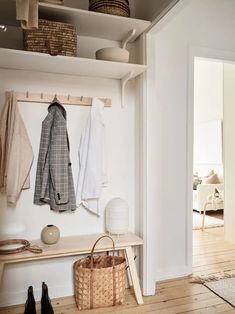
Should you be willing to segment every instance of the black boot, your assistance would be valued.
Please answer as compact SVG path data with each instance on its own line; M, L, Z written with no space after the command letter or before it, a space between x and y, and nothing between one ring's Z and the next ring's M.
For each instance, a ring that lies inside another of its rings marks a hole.
M35 300L34 297L33 292L33 288L31 285L28 289L28 296L27 300L25 304L25 309L24 314L36 314Z
M43 281L42 285L42 289L41 306L41 314L54 314L54 313L50 300L48 293L48 288L47 286Z

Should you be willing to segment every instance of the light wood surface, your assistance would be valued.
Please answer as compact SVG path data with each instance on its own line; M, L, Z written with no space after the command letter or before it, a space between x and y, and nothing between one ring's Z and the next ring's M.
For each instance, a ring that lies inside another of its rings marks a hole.
M62 237L57 244L51 245L44 245L40 240L30 241L30 243L43 249L42 253L37 254L26 251L16 254L0 255L0 282L4 271L4 266L7 264L11 264L21 262L26 262L71 256L90 254L94 243L104 234L93 234L91 235L82 235L78 236ZM124 235L112 236L115 244L115 250L124 251L121 253L126 255L129 265L129 269L137 304L143 304L143 299L138 276L134 259L133 251L132 247L136 246L143 245L143 240L134 234L132 232ZM113 251L113 247L112 242L107 237L96 243L95 252Z
M47 54L34 52L0 48L0 68L22 70L49 73L63 74L77 76L97 77L102 78L121 79L131 72L132 74L132 79L146 71L147 67L144 65L116 62L98 60L78 57L56 56L51 56Z
M144 298L144 305L138 306L137 307L132 288L127 290L127 301L125 306L120 306L108 308L104 308L90 311L79 311L78 313L73 297L69 297L53 300L53 306L56 314L90 314L104 314L108 313L123 314L165 314L188 313L196 314L203 313L207 314L224 313L235 313L235 309L202 285L198 284L191 284L189 277L157 283L157 295ZM235 269L235 245L229 243L225 243L223 239L223 228L206 229L203 233L201 230L194 230L194 253L193 270L195 275L211 274L215 274L222 270L228 271ZM24 310L24 306L17 306L15 307L0 309L0 314L22 314ZM40 304L38 304L38 313L40 313Z
M4 255L0 255L0 263L12 263L25 261L29 261L41 259L48 259L58 257L79 255L86 254L90 253L93 245L97 239L102 235L100 234L92 234L90 235L84 235L74 236L62 237L58 243L53 245L46 245L41 242L41 240L34 240L29 242L33 244L31 245L36 245L42 248L43 252L39 254L36 254L26 251L19 254ZM127 247L142 245L144 241L133 233L129 233L125 235L115 236L111 236L114 240L116 249L121 251ZM112 244L109 240L104 238L97 245L95 251L108 251L112 250Z
M28 91L26 92L15 92L15 95L18 101L24 102L37 103L50 103L54 100L55 96L61 104L68 105L92 106L92 97L88 97L78 96L51 94L39 93L33 93ZM111 107L112 105L112 100L109 98L100 98L100 99L104 104L105 107Z
M141 290L139 284L139 280L135 264L134 256L133 251L131 247L127 247L126 250L127 261L129 266L131 279L133 284L133 287L138 304L143 304L143 299Z

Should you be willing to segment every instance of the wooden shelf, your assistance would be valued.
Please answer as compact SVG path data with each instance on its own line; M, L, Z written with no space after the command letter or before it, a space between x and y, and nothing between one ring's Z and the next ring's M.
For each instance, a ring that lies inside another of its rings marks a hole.
M136 33L132 40L132 42L149 27L151 23L148 21L100 13L63 6L49 4L43 3L39 3L39 14L40 18L45 18L51 20L66 22L74 24L77 28L78 36L85 36L102 38L117 41L122 41L130 30L136 29ZM14 26L19 26L19 22L16 21L15 10L15 0L1 0L0 18L1 24L4 24Z
M41 72L80 76L97 77L102 78L121 79L132 72L131 79L141 74L146 70L146 66L135 64L114 62L91 59L75 57L57 56L53 57L47 54L16 50L0 48L0 68L21 70Z
M42 3L39 3L39 7L40 17L64 22L68 22L75 25L77 27L78 35L82 36L86 36L102 38L117 41L122 41L132 29L136 29L136 35L132 38L132 42L149 27L151 23L147 21L137 19L129 18L106 14L77 9L61 6Z
M95 241L104 234L92 234L88 235L70 236L65 237L61 237L58 243L53 245L45 245L39 240L30 241L32 245L36 245L43 248L43 253L37 254L27 251L20 253L8 255L0 255L0 262L8 263L15 262L19 262L23 261L50 258L68 256L73 256L79 254L89 254ZM112 235L117 250L122 249L126 247L143 245L143 240L134 234L132 233L126 233L128 234L118 236ZM112 242L108 239L103 239L97 246L96 251L101 251L112 250Z

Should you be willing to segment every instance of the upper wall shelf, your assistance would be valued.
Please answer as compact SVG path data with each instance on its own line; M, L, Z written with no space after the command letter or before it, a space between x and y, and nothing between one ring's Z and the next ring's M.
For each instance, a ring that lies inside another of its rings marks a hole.
M77 27L78 35L83 36L95 37L117 41L122 41L132 29L136 29L136 33L131 42L135 41L137 37L143 33L151 24L149 21L118 16L100 13L68 7L43 3L39 3L39 13L40 17L52 20L66 22L74 24ZM1 24L4 24L14 26L19 26L18 20L16 22L15 9L15 0L0 0L0 18Z
M102 38L117 41L122 41L132 29L136 29L136 33L131 42L135 41L137 37L143 33L150 25L151 23L148 21L105 14L83 10L71 8L63 6L47 4L43 3L39 3L39 7L40 17L64 22L68 22L73 24L77 27L78 35L82 36L86 36Z
M126 63L114 62L91 59L75 57L57 56L53 57L47 54L16 50L0 48L0 68L23 70L41 72L81 76L118 79L122 79L131 73L130 78L134 78L142 73L146 70L146 66L142 65Z

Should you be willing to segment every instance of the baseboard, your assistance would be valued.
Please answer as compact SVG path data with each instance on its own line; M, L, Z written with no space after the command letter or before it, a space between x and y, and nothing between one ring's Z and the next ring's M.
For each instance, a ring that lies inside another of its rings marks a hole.
M169 268L159 269L158 270L156 274L156 282L166 280L172 279L176 279L182 277L188 276L192 274L192 268L188 266L181 266L179 267L173 267Z
M4 307L8 306L24 304L26 302L27 296L27 291L23 290L21 291L17 291L11 292L7 291L3 293L0 293L0 307ZM51 299L55 298L71 296L74 294L73 288L70 284L66 286L59 286L49 287L49 295ZM36 301L40 301L42 292L41 288L37 288L35 289L34 290L34 296Z
M156 276L156 282L166 280L183 277L190 275L192 272L191 267L186 266L184 267L176 267L170 268L158 269ZM13 305L24 304L26 300L27 296L27 290L22 290L20 291L15 291L13 292L7 291L3 293L0 293L0 307L10 306ZM51 299L56 298L70 296L74 295L73 286L71 285L67 285L63 286L59 286L49 287L49 295ZM40 301L41 297L41 287L37 288L34 288L34 295L36 301Z

